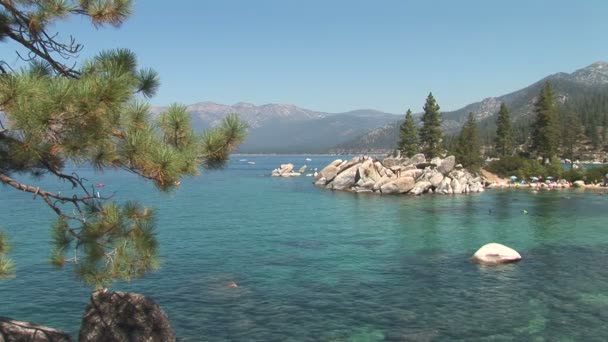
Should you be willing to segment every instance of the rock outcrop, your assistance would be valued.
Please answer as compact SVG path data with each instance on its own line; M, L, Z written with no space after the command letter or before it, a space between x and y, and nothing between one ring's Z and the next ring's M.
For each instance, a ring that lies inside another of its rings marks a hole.
M355 192L359 193L370 192L381 194L410 194L419 195L425 193L454 194L477 192L484 192L484 182L482 178L462 168L457 168L455 157L449 156L444 159L434 158L429 161L420 153L409 158L403 157L397 153L382 160L378 160L367 156L359 156L347 161L337 159L321 170L315 178L315 185L329 189Z
M302 172L306 171L304 166L304 171L298 172L294 172L294 165L290 163L286 164L282 164L279 168L273 170L271 174L271 176L276 177L287 177L300 176Z
M26 341L37 342L71 342L72 340L70 336L58 330L28 322L18 321L5 317L0 317L0 342Z
M497 243L490 243L483 246L476 252L472 258L472 261L482 264L491 265L514 262L521 260L521 256L518 252L511 248Z
M177 341L174 332L166 315L154 301L140 294L121 292L109 292L102 290L93 293L84 314L79 335L79 341L103 341L156 342L172 342Z

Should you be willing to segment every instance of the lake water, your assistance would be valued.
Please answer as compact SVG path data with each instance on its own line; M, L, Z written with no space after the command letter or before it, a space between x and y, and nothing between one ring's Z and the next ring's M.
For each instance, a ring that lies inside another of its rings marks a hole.
M433 341L477 340L508 341L608 341L608 196L593 192L549 191L534 194L521 190L491 190L481 194L448 196L428 195L423 197L358 195L314 188L309 177L283 179L267 177L272 169L288 161L302 166L305 156L235 156L226 170L206 172L200 177L185 179L177 192L159 195L152 185L129 174L112 172L96 175L85 169L77 170L94 183L105 183L104 193L116 192L117 199L135 198L158 209L158 232L163 260L163 268L131 283L115 283L113 290L135 291L152 297L165 309L179 337L185 341ZM16 279L0 281L0 315L56 327L76 335L91 290L74 279L70 269L58 271L48 265L49 243L49 219L55 217L42 201L7 187L0 187L0 225L11 237L18 273ZM488 242L500 242L518 250L524 258L520 263L488 268L468 261L477 248ZM336 157L311 156L310 166L321 168ZM68 187L43 180L36 181L52 190L68 191ZM231 281L238 283L238 289L225 287ZM256 165L240 161L244 157Z

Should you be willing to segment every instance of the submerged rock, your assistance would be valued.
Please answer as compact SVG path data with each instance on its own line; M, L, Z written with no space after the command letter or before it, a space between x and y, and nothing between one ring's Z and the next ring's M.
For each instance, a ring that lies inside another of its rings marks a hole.
M172 342L177 341L174 332L166 315L157 303L141 294L122 292L109 292L102 290L93 293L82 320L79 336L79 341L103 341L156 342Z
M39 325L31 322L18 321L5 317L0 317L0 342L26 341L37 342L71 342L72 340L70 336L56 329Z
M514 262L521 260L521 256L518 252L511 248L497 243L490 243L483 246L476 252L472 258L473 261L478 263L490 265Z

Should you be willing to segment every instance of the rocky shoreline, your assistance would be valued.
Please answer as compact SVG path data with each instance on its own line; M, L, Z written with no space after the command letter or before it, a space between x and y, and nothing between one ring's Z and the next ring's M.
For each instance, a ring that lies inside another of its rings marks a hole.
M423 154L417 154L410 158L400 156L399 153L381 160L366 156L360 156L347 160L337 159L321 170L315 178L314 185L329 189L359 193L394 194L405 194L420 195L425 193L454 194L483 192L485 187L485 180L477 174L472 173L456 164L454 155L443 158L434 158L428 161Z

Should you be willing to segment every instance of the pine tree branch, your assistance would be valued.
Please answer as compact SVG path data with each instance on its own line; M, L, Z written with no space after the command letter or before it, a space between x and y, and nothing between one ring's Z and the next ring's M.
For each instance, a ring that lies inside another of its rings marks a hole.
M62 202L70 202L75 204L84 202L91 197L76 197L78 196L68 197L62 196L58 194L44 190L39 187L36 187L19 182L13 179L4 173L0 173L0 181L3 183L13 187L13 188L34 194L34 196L40 196L44 198L51 199L51 198Z

